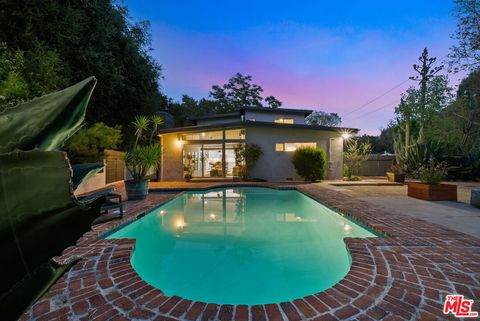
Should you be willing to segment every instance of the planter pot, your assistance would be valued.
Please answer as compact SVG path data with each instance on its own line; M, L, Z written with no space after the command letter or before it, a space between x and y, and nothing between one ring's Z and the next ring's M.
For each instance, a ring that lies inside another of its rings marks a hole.
M125 181L125 187L128 199L129 200L140 200L145 199L147 194L148 194L148 182L147 180L143 180L139 181L129 180L130 181Z
M389 182L395 182L404 183L405 181L405 174L396 173L392 172L387 172L387 178Z
M448 184L430 184L410 182L408 184L408 196L424 200L433 201L457 201L457 186Z

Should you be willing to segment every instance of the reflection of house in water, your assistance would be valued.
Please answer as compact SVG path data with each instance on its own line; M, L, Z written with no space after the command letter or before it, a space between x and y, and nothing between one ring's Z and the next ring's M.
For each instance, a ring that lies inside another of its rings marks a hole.
M203 238L210 241L217 236L233 240L237 238L247 237L258 242L274 242L279 239L275 236L277 228L282 229L283 241L303 241L305 234L305 241L308 238L306 234L298 233L299 229L308 230L308 224L317 223L313 213L303 213L287 206L279 212L283 204L276 204L269 208L269 202L278 202L278 200L272 199L266 202L269 194L265 193L262 197L257 194L251 194L240 189L229 189L202 193L186 194L184 201L180 202L170 209L168 213L162 214L162 224L170 231L183 239L201 240ZM292 228L292 239L285 239L285 228Z

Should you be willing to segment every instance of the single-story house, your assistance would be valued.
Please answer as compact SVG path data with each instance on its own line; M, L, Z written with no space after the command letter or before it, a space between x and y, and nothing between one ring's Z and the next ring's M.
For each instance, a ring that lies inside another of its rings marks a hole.
M160 131L160 142L163 150L161 164L160 181L178 181L184 179L186 169L190 171L193 178L232 178L239 175L239 169L235 155L235 148L240 144L258 144L264 152L252 172L250 177L268 180L300 180L291 161L291 157L296 148L303 146L322 147L327 153L327 179L340 179L343 175L343 140L342 133L359 131L357 129L307 125L304 120L313 110L288 109L284 108L267 108L245 107L236 112L189 118L196 124L192 126L164 129Z

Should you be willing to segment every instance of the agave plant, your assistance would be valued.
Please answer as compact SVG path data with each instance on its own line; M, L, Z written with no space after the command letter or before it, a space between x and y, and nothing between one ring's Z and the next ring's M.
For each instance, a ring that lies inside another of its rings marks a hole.
M155 170L159 167L160 163L161 149L158 143L154 143L154 138L158 131L158 127L163 124L163 118L157 115L149 117L143 116L137 116L132 123L135 130L135 141L132 149L126 152L124 158L125 163L132 176L134 181L143 181L151 170ZM146 144L142 145L142 141L147 140Z

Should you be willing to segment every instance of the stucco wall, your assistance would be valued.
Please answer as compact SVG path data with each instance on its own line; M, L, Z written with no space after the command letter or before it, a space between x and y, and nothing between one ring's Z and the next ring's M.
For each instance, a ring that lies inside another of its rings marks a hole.
M160 180L165 181L180 181L184 180L183 173L183 165L182 154L183 146L177 144L178 138L178 133L173 133L171 134L165 134L161 135L160 139L160 143L162 147L162 157L160 175Z
M284 113L286 114L274 113L257 112L249 110L245 110L245 120L249 120L253 119L256 121L270 122L274 122L275 120L283 118L284 119L293 119L295 124L304 124L305 122L304 117L303 115Z
M279 152L275 151L275 144L280 143L316 142L318 147L322 148L326 151L327 157L327 179L337 179L342 178L343 156L343 141L339 134L335 132L299 129L273 128L251 127L246 129L246 142L249 144L259 144L263 151L263 155L257 163L252 173L252 177L270 180L287 180L285 179L302 180L297 174L291 160L293 152Z

